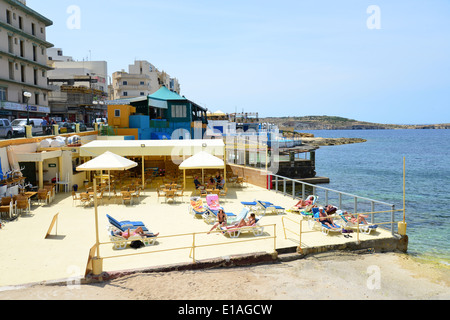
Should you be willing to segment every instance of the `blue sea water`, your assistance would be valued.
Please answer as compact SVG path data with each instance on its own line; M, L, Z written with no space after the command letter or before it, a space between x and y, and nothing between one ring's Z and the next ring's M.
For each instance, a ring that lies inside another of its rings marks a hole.
M321 147L316 153L316 168L317 176L325 176L330 178L330 183L322 186L394 204L398 210L403 208L403 156L406 160L406 211L407 233L409 240L408 253L424 259L450 266L450 130L424 130L407 129L403 130L322 130L300 131L312 133L317 137L341 138L363 138L368 142L346 145ZM403 213L396 214L396 218L403 218Z

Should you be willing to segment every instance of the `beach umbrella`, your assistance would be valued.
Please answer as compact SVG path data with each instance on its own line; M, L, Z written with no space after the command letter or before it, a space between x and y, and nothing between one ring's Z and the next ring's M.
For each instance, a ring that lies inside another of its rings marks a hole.
M103 154L81 165L76 168L77 171L93 171L106 170L111 171L113 170L118 171L124 171L132 168L137 166L138 164L135 162L118 155L108 151ZM94 193L94 205L95 215L96 237L96 243L97 257L100 257L99 246L98 219L97 198L97 191L96 180L95 176L93 181Z
M224 176L226 171L225 162L221 159L209 153L202 151L192 156L184 161L180 164L179 169L183 170L184 174L184 181L185 179L185 170L190 169L202 169L202 183L204 183L204 169L224 169ZM185 186L185 180L184 183Z

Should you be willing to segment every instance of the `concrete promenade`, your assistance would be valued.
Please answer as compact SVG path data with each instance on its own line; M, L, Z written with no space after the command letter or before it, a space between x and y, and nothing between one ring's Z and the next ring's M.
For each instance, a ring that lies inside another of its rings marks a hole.
M165 198L158 198L155 189L147 189L141 196L140 201L130 205L124 205L104 196L103 203L99 202L98 210L100 243L109 242L107 213L118 220L142 221L151 231L161 233L156 245L138 249L112 250L112 244L104 244L100 246L100 256L104 258L103 270L107 272L154 267L182 263L186 264L193 263L190 253L193 241L192 233L200 233L195 235L195 245L221 244L198 248L194 251L196 260L201 260L222 257L226 258L232 255L260 252L272 253L274 249L274 234L276 249L295 248L300 244L298 236L288 231L285 238L282 222L282 216L292 220L285 219L286 226L292 230L298 230L299 226L292 221L300 221L300 216L291 212L278 215L266 215L260 221L260 225L266 226L262 237L256 237L251 233L242 234L239 238L234 239L219 233L205 234L212 228L201 219L193 217L188 210L191 191L186 191L184 197L173 203L165 203ZM0 287L63 279L84 277L89 251L95 244L95 230L94 207L73 203L71 193L58 193L54 201L47 205L33 203L31 213L21 215L17 220L10 222L0 231ZM291 198L250 184L242 188L229 188L228 196L220 202L227 212L239 213L243 207L240 201L264 200L288 208L297 202ZM355 243L356 233L349 239L340 234L327 236L319 232L308 232L303 235L302 247L307 249L345 246ZM379 229L370 235L360 234L361 242L394 238L389 231ZM59 213L59 219L49 238L44 238L55 213ZM303 230L309 230L307 224L303 221ZM116 255L126 255L118 258L108 258ZM149 254L129 255L130 254L151 252ZM172 250L176 248L186 248L179 250ZM241 241L259 239L256 241ZM154 251L169 250L165 252Z

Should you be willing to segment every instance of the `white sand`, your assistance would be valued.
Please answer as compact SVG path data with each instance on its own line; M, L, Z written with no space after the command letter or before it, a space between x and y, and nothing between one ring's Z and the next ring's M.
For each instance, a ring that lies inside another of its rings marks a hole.
M81 299L132 300L171 300L175 299L190 300L210 299L215 300L256 300L265 299L271 300L364 299L396 300L401 299L450 299L450 274L449 269L438 268L429 264L422 264L415 261L407 255L391 253L358 255L334 253L326 253L294 261L275 264L263 265L249 267L146 274L137 274L114 280L110 282L92 285L46 286L41 285L17 290L0 292L0 299L40 299L77 300Z

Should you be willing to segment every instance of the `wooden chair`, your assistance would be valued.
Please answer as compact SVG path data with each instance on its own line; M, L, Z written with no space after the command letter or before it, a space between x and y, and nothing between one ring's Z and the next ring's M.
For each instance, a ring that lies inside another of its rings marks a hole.
M228 189L229 188L225 187L219 191L219 197L226 197Z
M139 202L140 198L140 194L141 188L137 188L137 191L131 195L133 199L137 199Z
M75 191L72 191L73 205L74 205L76 201L82 202L81 201L81 196L79 195L77 195Z
M175 190L168 190L167 192L166 190L165 196L166 202L170 199L172 199L172 201L175 201Z
M22 214L23 210L24 210L28 212L29 214L30 210L30 204L29 199L25 198L18 198L15 203L15 210L17 215L17 210L20 210Z
M159 202L159 198L164 197L165 197L165 193L159 190L161 189L157 188L156 190L158 199Z
M126 201L129 201L130 204L132 204L132 200L131 193L127 191L123 191L121 192L122 196L122 204L125 204Z
M48 190L44 189L39 189L37 193L38 202L41 203L42 200L44 200L46 205L47 204L48 204L50 199L50 195Z
M81 204L86 205L86 204L90 204L91 203L91 199L90 194L82 192L84 193L80 193L80 200Z
M49 193L49 203L53 202L53 201L55 197L56 190L55 186L51 185L44 185L44 187L42 188L46 189Z
M11 218L12 218L13 210L13 205L12 198L10 197L4 197L1 199L0 208L0 215L5 212L8 213L8 217Z

